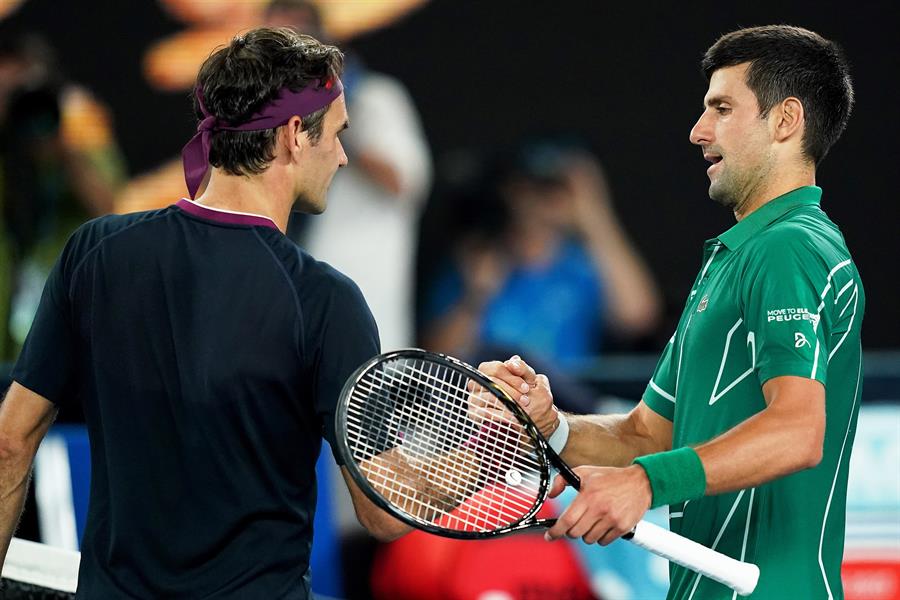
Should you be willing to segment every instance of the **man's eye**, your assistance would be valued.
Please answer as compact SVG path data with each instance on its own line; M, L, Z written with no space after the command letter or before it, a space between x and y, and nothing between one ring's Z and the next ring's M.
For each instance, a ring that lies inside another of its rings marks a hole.
M730 113L731 109L728 107L718 106L720 107L716 107L716 110L718 114L723 115Z

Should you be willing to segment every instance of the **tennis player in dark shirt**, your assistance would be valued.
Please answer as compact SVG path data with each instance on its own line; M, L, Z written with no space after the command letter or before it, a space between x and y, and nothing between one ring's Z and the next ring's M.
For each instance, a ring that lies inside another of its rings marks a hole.
M323 437L333 443L333 410L343 382L356 367L379 351L378 329L355 283L304 252L284 235L291 206L313 213L324 211L330 178L347 160L338 134L349 125L340 79L342 52L285 28L250 30L210 56L200 70L195 91L198 132L183 151L190 197L158 211L103 217L85 224L72 236L48 279L34 324L13 373L14 382L0 408L0 561L4 558L20 514L33 457L59 406L82 401L92 446L91 502L83 540L78 596L89 598L309 598L309 562L316 494L315 466ZM407 529L370 503L345 475L360 522L379 539L393 539Z

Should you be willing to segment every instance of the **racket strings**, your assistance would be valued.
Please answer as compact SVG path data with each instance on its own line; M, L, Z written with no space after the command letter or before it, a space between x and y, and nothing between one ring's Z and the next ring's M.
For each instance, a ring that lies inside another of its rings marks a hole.
M465 498L477 490L477 484L480 471L480 463L474 458L464 454L446 455L441 459L446 463L451 463L452 468L435 469L429 463L413 454L402 450L402 445L376 456L371 446L363 445L365 449L364 455L372 457L358 462L373 473L382 469L396 478L397 485L412 492L420 491L415 482L428 483L436 490L443 490L446 497ZM362 436L364 432L359 426L354 426L354 434ZM387 483L387 474L382 474L383 483Z
M507 453L509 449L524 446L525 453L521 453L521 460L534 469L540 469L540 463L534 457L534 445L514 416L488 391L479 385L480 392L472 392L468 386L458 385L450 389L456 392L456 396L431 396L430 400L438 400L442 405L447 405L449 400L457 400L456 404L452 406L450 412L461 412L457 409L461 403L469 403L473 396L478 396L483 404L487 397L494 407L481 411L492 419L485 421L491 425L491 434L499 438L495 440L484 439L484 427L479 428L469 412L463 429L447 430L445 426L454 424L459 418L459 414L451 415L455 418L448 423L446 419L448 411L438 410L434 403L424 404L407 393L406 398L409 402L401 406L401 414L413 421L418 422L424 413L429 432L442 439L448 439L456 444L462 442L465 435L480 433L482 452L495 459L500 451ZM432 374L418 370L412 370L417 374L436 379ZM477 439L471 435L463 443L471 444ZM408 377L408 372L402 372L395 369L393 371L402 377ZM402 411L414 406L416 414ZM385 377L379 377L384 385L389 383ZM458 372L453 372L459 377L466 377ZM431 385L433 391L438 388ZM404 381L408 386L411 381ZM505 427L498 426L501 422Z
M436 488L430 487L423 491L422 483L397 475L404 470L395 465L371 465L363 468L367 476L379 491L397 506L414 515L432 521L437 515L448 517L447 511L463 500L476 494L484 483L483 478L477 479L471 463L465 466L467 473L465 482L459 476L449 479L445 477L435 477L435 472L427 472L428 487L436 481L440 485ZM481 528L497 528L490 524L497 520L497 516L492 516L487 510L492 508L496 512L496 501L493 506L461 505L460 510L462 518L452 517L459 527L475 521L485 523ZM508 507L518 504L514 509L520 514L526 514L534 503L534 492L527 494L507 494L503 502ZM420 499L425 490L427 500ZM515 498L522 498L522 503L516 503ZM507 516L503 522L514 520Z
M429 364L429 373L415 367L402 371L385 364L385 368L397 373L406 384L425 382L435 393L446 392L448 397L454 392L453 398L469 403L474 396L482 403L490 402L491 407L478 406L479 411L496 423L500 419L511 426L515 426L515 430L520 437L518 442L530 446L529 450L535 450L531 438L527 436L518 421L492 393L478 383L457 371L451 372L459 378L465 381L466 385L453 385L432 374L430 370L433 365ZM497 432L504 436L502 442L513 445L513 427L506 430ZM447 384L447 388L442 388L429 382L429 380ZM532 460L532 466L540 469L540 463L536 460ZM414 380L409 376L410 372L420 376ZM491 449L499 448L501 444L492 444ZM438 395L437 399L445 399ZM527 454L524 458L528 460Z
M441 486L421 477L420 473L415 473L415 467L407 465L410 474L406 476L399 473L403 471L402 462L389 459L384 463L374 462L361 465L361 469L366 477L391 503L409 513L427 521L432 521L442 516L449 516L449 512L458 506L461 501L458 490L446 485Z
M532 512L537 501L542 472L533 441L518 421L492 393L460 371L421 360L402 359L382 364L363 375L357 384L348 406L348 440L351 451L368 481L390 502L415 518L436 523L445 528L473 531L489 531L515 522Z
M361 381L356 387L369 393L368 399L379 396L383 403L382 407L389 411L395 411L394 415L401 420L405 417L410 422L422 422L431 426L441 440L456 444L473 442L473 436L479 429L476 422L470 418L463 427L452 430L446 430L448 411L440 409L433 404L417 405L417 399L406 393L406 402L400 404L399 409L390 399L390 388L392 379L373 372L373 378L377 379L374 385ZM497 422L502 413L502 421L511 426L505 429L498 428L493 432L503 438L499 442L484 446L486 451L496 450L504 446L511 447L519 443L528 446L527 451L533 453L534 447L531 438L526 435L518 422L493 395L482 388L484 396L489 398L496 408L481 411L486 415L492 417L492 422ZM524 454L522 459L536 469L540 469L540 463L529 454ZM462 387L457 387L457 400L475 394ZM394 435L402 436L398 425L391 423L388 427ZM409 413L409 407L415 405L416 414ZM439 396L433 396L432 400L447 400ZM458 414L454 420L460 420ZM433 390L438 389L432 385Z
M492 412L495 419L502 413L502 419L508 425L515 425L516 430L522 429L513 419L513 415L504 409L497 410L503 406L493 395L479 385L472 385L473 381L457 371L440 366L436 375L433 371L434 365L428 362L426 373L421 366L409 365L403 370L386 368L409 384L413 374L431 384L432 391L440 390L448 394L452 392L459 405L470 401L476 388L480 389L482 402L486 396L496 408ZM480 441L478 447L482 455L482 469L490 465L495 478L501 471L504 461L507 467L512 465L508 451L502 453L497 451L502 447L507 451L509 446L521 444L525 439L516 434L515 438L510 434L514 431L512 427L495 427L492 434L500 439L486 445L485 439L479 440L473 437L466 441L466 446L471 446L474 441ZM525 515L534 504L536 494L532 491L522 502L519 494L504 492L502 502ZM490 528L491 514L476 505L464 505L463 512L466 518L481 522L482 528ZM481 480L468 488L469 495L483 488L485 481ZM448 396L437 396L446 403ZM452 379L447 381L447 373L451 374ZM535 461L531 467L539 468ZM485 508L496 508L496 504ZM537 489L536 482L531 488ZM473 425L472 420L465 423ZM441 435L440 431L436 431L436 435ZM420 401L417 406L424 406ZM482 428L481 435L486 432Z
M369 399L374 399L379 402L378 408L390 413L390 420L384 421L384 414L379 414L375 418L385 422L396 444L405 443L411 449L413 445L410 435L415 436L420 443L432 442L431 446L441 445L448 449L467 442L478 428L473 424L470 428L445 430L442 436L438 432L448 424L460 419L452 414L454 407L445 408L437 405L428 405L416 406L416 400L408 391L402 394L400 402L392 402L389 393L392 380L376 373L375 385L365 385L361 382L360 387L369 392ZM426 450L438 451L441 447L429 447L426 443ZM416 413L412 412L415 407Z
M371 411L362 411L369 413L370 421L385 422L396 447L404 448L403 456L393 456L395 461L401 460L394 465L397 474L409 474L409 469L404 467L417 463L421 473L443 486L450 496L464 497L472 493L472 483L480 467L480 463L466 455L457 455L453 469L434 472L423 458L433 458L442 448L433 443L423 443L423 433L428 433L432 437L436 436L439 423L433 419L447 416L443 413L431 410L425 425L432 431L423 431L423 427L414 427L419 431L413 431L413 436L408 435L409 426L402 431L400 421L410 421L413 416L408 409L411 398L405 398L407 402L396 403L392 402L386 397L385 388L360 385L359 387L367 391L367 400L375 400L377 404L370 403L364 407L370 409L375 408L379 414L371 415ZM348 414L348 421L352 421L353 431L359 438L359 447L353 451L357 461L364 460L375 454L376 448L362 440L364 433L360 420L351 417L351 410ZM456 446L460 446L469 437L456 435ZM416 491L416 485L403 485L409 491ZM397 484L410 478L401 478ZM387 380L380 376L382 384ZM390 420L386 420L386 414L390 414ZM448 461L446 453L442 460ZM373 467L370 461L367 466Z
M444 468L435 472L428 463L429 458L433 461L434 453L427 452L436 444L410 444L407 438L396 424L397 419L393 419L394 423L389 426L398 443L407 442L403 445L410 449L405 453L410 460L420 462L422 470L447 488L451 495L466 497L471 495L479 489L478 481L475 476L479 473L481 462L470 452L459 454L454 458L462 458L450 463L451 469ZM435 410L433 406L418 404L427 408L426 428L431 436L442 436L441 429L446 423L446 412ZM471 434L478 429L473 423L463 435L457 434L452 435L456 446L465 445L473 440ZM402 403L397 414L409 421L413 416L409 411L409 407L414 405L410 403ZM383 409L391 410L395 407L377 395L373 395ZM373 448L369 445L364 445L364 455L371 455ZM446 454L439 462L448 463ZM422 430L416 427L418 436L421 439ZM385 381L384 376L378 376L381 381ZM425 445L425 452L419 447ZM370 394L369 399L374 398ZM441 419L440 423L435 419ZM382 390L372 390L377 392ZM462 472L463 476L458 475Z

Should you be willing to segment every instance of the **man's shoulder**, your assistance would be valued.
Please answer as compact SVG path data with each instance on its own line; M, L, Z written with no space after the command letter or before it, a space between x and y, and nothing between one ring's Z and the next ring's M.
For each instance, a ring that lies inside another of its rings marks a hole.
M69 258L82 257L96 248L104 242L133 227L145 223L150 223L164 217L171 212L171 207L160 209L134 213L105 215L85 222L74 231L67 246L67 253Z
M803 210L771 224L751 239L742 252L743 274L750 276L745 279L747 285L754 286L760 278L796 276L820 286L825 286L839 269L848 268L854 277L858 278L851 254L840 231L817 207L816 210Z
M314 335L321 334L322 328L329 324L340 329L349 328L357 333L360 328L378 331L367 302L361 290L353 280L326 262L318 260L301 248L295 245L299 268L293 272L293 281L304 318L310 331ZM347 334L351 339L358 333Z
M301 297L306 299L315 298L329 298L343 296L362 300L362 294L355 282L337 269L325 262L317 259L304 248L279 232L271 231L260 231L260 236L270 248Z
M326 262L316 259L304 250L300 249L301 258L304 262L304 284L313 286L327 292L351 296L362 300L362 294L357 284L348 276Z
M841 232L824 214L820 209L799 211L771 224L752 239L750 256L757 259L774 260L792 258L808 258L819 257L828 260L834 254L849 255Z
M100 241L105 238L123 231L137 224L151 222L165 216L171 212L171 206L162 209L122 214L109 214L87 221L78 228L73 235L91 241Z

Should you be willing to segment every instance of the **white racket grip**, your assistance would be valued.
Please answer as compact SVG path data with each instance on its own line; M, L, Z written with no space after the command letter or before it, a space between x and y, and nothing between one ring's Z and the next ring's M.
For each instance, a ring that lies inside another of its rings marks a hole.
M751 595L757 584L760 572L757 565L739 561L647 521L640 521L636 526L630 541L651 552L721 583L727 586L742 596Z
M74 593L77 587L80 558L80 552L51 547L18 538L12 538L2 571L2 577L42 587L55 588L68 593Z

